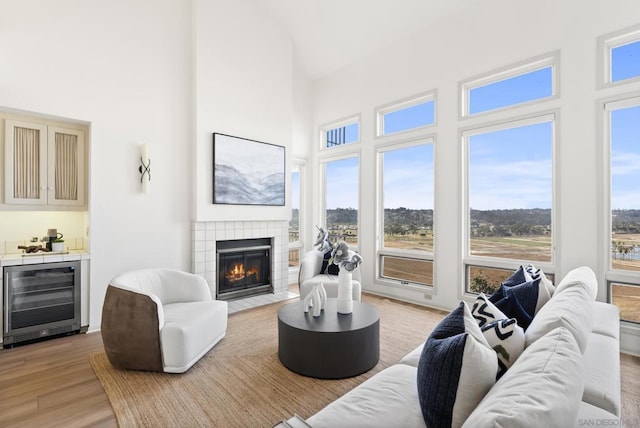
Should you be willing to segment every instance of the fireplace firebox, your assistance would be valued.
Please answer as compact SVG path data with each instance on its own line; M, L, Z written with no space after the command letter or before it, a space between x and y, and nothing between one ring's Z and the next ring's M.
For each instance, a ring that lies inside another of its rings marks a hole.
M221 300L231 300L260 294L273 293L273 287L271 281L271 251L272 245L271 238L261 238L257 239L216 241L217 265L216 299Z

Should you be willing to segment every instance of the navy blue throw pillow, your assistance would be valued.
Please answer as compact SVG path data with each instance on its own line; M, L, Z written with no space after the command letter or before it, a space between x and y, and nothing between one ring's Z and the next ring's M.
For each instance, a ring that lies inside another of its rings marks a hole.
M519 326L526 330L534 317L536 312L536 306L538 301L539 285L539 279L534 281L530 280L520 284L512 286L508 286L503 283L498 290L489 297L489 301L492 303L509 318L515 318Z
M465 302L461 303L437 325L425 343L418 366L417 375L418 398L425 423L430 428L441 428L461 425L481 400L494 383L498 365L496 353L488 344Z
M533 312L528 312L522 304L520 299L517 295L511 294L504 297L496 302L492 302L495 306L509 318L515 318L518 325L526 331L532 321L534 314ZM535 309L535 302L534 307Z
M331 257L331 251L327 251L323 256L323 260L321 268L320 274L324 274L328 273L327 270L327 269L329 265L329 261Z
M528 272L526 272L524 266L521 265L518 269L513 272L511 276L501 283L503 286L510 287L515 286L526 282L531 279L531 278Z
M339 266L328 262L331 258L332 251L329 251L324 254L320 273L323 274L338 275L339 273Z

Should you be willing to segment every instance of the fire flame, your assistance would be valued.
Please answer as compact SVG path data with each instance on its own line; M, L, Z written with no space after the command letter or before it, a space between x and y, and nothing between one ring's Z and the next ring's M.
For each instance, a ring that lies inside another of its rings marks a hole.
M258 275L258 268L254 267L250 268L245 272L244 264L234 264L233 268L228 270L226 277L232 280L236 281L248 276Z

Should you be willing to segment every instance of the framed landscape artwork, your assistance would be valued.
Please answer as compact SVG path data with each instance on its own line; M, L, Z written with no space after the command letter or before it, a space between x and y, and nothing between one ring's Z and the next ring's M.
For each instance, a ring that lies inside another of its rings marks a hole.
M213 187L213 204L256 205L285 206L285 147L214 132L213 137L213 162L214 166Z

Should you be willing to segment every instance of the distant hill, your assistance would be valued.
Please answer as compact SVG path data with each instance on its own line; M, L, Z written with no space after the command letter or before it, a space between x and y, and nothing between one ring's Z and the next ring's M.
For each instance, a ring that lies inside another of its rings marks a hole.
M624 210L612 210L612 228L614 232L623 233L640 233L640 210L630 209Z
M494 210L478 210L472 209L470 222L472 227L480 234L491 234L499 236L509 235L540 234L548 233L551 226L551 209L516 209ZM415 210L402 208L385 210L385 223L387 227L394 225L412 229L421 228L433 228L433 210ZM613 231L620 233L640 233L640 210L612 210L612 217ZM357 210L352 208L340 208L327 211L327 219L329 224L355 225L357 221ZM296 208L296 218L299 216Z

